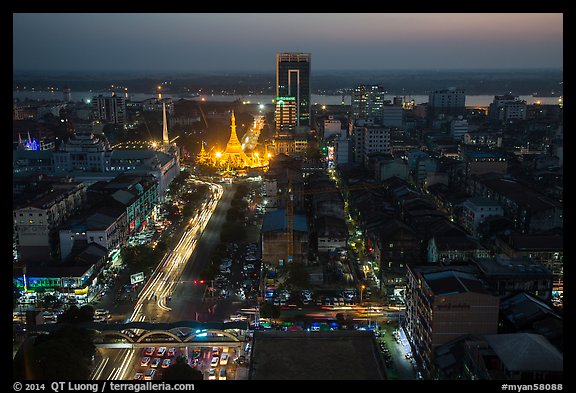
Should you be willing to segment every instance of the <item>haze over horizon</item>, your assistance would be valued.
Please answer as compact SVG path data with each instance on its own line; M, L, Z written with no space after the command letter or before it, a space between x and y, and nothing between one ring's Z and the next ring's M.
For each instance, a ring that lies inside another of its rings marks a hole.
M313 72L340 72L350 70L375 71L420 71L540 69L563 69L563 15L559 13L529 14L409 14L127 14L13 14L13 67L14 71L93 72L184 72L188 73L227 72L274 72L276 52L311 52Z

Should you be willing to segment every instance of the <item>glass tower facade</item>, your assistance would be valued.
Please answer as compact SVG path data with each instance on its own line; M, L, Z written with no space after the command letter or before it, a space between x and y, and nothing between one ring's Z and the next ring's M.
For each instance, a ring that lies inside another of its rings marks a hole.
M296 126L310 126L310 100L311 96L310 83L310 67L311 53L278 53L276 61L276 97L294 97L296 104Z

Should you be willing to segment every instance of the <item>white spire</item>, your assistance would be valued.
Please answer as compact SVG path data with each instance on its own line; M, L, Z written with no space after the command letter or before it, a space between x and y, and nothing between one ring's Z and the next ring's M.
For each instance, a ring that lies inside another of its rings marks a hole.
M169 143L168 131L167 126L166 111L165 102L163 102L163 143L164 145L168 145Z

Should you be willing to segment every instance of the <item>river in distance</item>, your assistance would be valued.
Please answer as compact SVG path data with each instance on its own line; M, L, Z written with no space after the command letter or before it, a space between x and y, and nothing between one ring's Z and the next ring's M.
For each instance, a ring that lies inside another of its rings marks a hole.
M275 96L267 95L212 95L194 96L163 94L162 96L166 98L198 100L202 98L207 102L231 102L237 100L245 101L254 104L272 104ZM17 99L21 100L28 99L40 101L47 100L56 100L60 101L64 98L62 91L47 91L13 90L13 99ZM339 95L320 95L312 94L311 104L330 105L337 105L342 103L343 96ZM486 107L494 100L494 95L467 95L465 104L472 107L479 106ZM559 104L559 97L535 97L531 95L521 95L518 99L526 101L527 104L533 104L537 102L547 105ZM72 101L82 101L88 103L95 96L101 94L105 96L111 96L110 92L100 93L102 92L83 91L85 92L71 92L71 97ZM130 93L126 96L133 101L142 101L156 96L153 94L143 93ZM416 104L425 103L430 99L427 95L414 95L412 96L404 96L406 101L414 100ZM344 105L350 105L351 101L350 95L344 95ZM392 100L396 95L386 95L385 99Z

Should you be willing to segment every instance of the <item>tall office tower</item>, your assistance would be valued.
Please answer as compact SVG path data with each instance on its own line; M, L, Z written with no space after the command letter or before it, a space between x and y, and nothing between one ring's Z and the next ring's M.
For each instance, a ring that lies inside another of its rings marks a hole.
M381 123L382 111L385 101L384 97L385 93L384 87L380 85L359 85L354 90L352 94L352 112L354 119L362 119L373 118L377 123Z
M463 89L457 89L452 87L448 89L438 90L433 91L429 95L428 110L428 114L431 118L435 118L440 114L456 116L461 115L465 115L465 93Z
M123 124L125 121L125 115L126 111L125 106L125 101L123 97L118 96L114 94L110 97L105 97L101 95L93 97L92 102L95 119L99 120L105 123Z
M296 129L310 127L310 101L311 97L310 80L310 71L311 53L278 53L276 57L276 97L294 97L296 104Z

